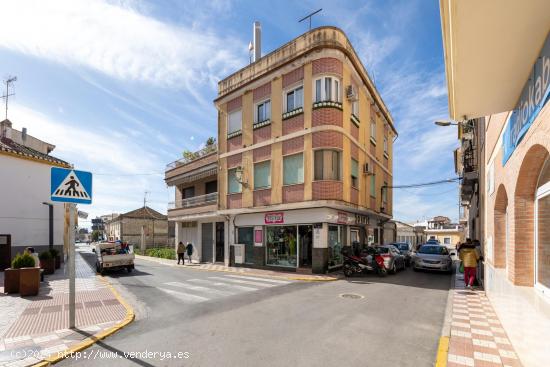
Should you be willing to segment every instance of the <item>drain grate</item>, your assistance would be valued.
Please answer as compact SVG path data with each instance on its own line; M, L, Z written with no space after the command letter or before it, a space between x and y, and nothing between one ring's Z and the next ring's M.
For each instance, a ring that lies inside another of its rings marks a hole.
M364 296L357 294L351 293L348 293L344 294L340 294L341 299L342 298L355 299L360 299L364 298Z

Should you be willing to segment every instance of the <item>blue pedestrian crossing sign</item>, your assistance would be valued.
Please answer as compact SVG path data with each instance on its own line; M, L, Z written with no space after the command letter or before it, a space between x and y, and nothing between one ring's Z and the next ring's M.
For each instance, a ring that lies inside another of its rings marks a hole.
M92 200L92 173L78 170L53 167L51 169L51 201L78 203L85 204L91 204Z

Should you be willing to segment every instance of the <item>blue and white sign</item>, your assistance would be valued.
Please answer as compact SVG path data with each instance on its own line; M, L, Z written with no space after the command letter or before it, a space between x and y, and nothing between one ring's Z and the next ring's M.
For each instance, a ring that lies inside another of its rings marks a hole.
M86 204L91 204L92 200L92 173L89 172L53 167L51 169L51 200L53 201Z
M502 164L505 165L541 110L550 98L550 33L546 39L542 49L527 82L524 87L518 103L517 104L509 119L506 129L503 136L503 147L504 151Z

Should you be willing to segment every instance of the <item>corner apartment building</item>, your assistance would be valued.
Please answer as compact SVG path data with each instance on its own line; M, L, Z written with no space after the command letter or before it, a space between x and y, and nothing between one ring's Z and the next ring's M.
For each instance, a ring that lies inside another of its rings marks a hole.
M472 140L481 142L477 195L468 195L478 202L480 210L468 213L470 223L480 217L478 229L484 246L485 264L484 284L488 296L524 366L541 366L550 361L550 352L547 347L550 339L550 235L550 105L550 5L549 1L507 2L492 0L481 3L472 1L440 0L450 115L463 126L474 127Z
M323 273L342 265L341 248L354 242L384 243L384 226L392 217L392 190L384 187L392 185L393 141L397 135L390 113L347 37L341 30L333 27L322 27L307 32L219 82L215 104L218 110L218 215L226 217L227 243L242 245L235 248L237 258L247 266Z

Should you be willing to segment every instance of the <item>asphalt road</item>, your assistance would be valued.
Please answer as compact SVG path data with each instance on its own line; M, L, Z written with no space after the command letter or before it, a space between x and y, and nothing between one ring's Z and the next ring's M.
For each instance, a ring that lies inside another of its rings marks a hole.
M382 278L372 275L330 282L271 281L252 279L230 274L171 267L148 261L138 260L132 275L122 272L108 275L115 286L135 309L137 317L132 324L83 352L80 359L73 358L62 361L59 365L98 366L413 366L433 366L444 317L450 281L450 275L429 273L416 273L410 269ZM362 298L342 298L340 294L359 294ZM137 353L127 359L121 356L132 352ZM176 358L168 358L168 352Z

